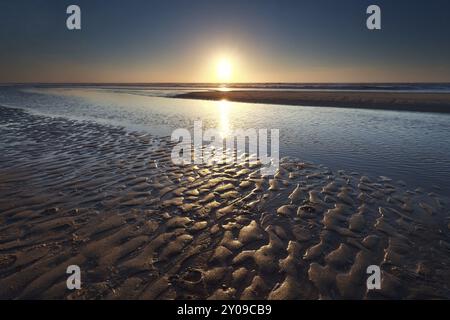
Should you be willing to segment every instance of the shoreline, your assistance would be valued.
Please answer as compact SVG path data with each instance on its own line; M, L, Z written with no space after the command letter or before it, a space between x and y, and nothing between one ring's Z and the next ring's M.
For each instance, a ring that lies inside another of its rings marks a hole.
M178 94L172 98L207 100L226 100L236 102L267 104L307 106L367 109L384 110L425 112L442 113L450 113L450 93L408 93L386 92L336 92L314 91L290 91L270 90L266 91L248 90L233 90L229 91L215 91L193 92Z

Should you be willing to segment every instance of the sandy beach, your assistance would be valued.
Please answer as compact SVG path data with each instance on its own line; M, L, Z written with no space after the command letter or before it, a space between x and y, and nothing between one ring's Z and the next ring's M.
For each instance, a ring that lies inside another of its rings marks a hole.
M274 90L231 90L229 91L212 91L194 92L179 94L174 97L178 98L212 100L225 100L239 102L292 105L315 106L338 107L391 110L450 113L450 93L421 93L413 92L409 93L389 92L349 92L341 91L337 92L317 91L296 91Z
M0 107L0 257L0 299L65 299L325 299L450 298L450 248L448 210L449 198L381 176L371 177L341 170L332 171L320 165L284 158L275 177L261 177L257 161L242 165L173 165L170 156L172 144L169 139L99 124L31 114L18 109ZM382 290L372 291L366 289L366 267L372 264L380 265L382 272ZM66 267L73 264L80 265L82 272L82 290L69 291L66 287ZM219 98L219 93L202 93L203 97ZM227 99L238 93L222 93Z
M144 316L183 319L243 318L278 318L284 313L306 316L309 305L313 314L364 316L368 313L392 314L380 304L412 299L401 312L423 307L414 300L450 300L450 41L450 1L310 1L306 0L214 1L201 0L129 1L63 1L0 1L0 132L0 300L11 306L11 315L30 310L35 314L92 316L93 300L107 300L109 311L128 317L141 306ZM64 314L54 312L53 304L67 304ZM355 300L363 312L343 300ZM370 300L388 300L375 305Z

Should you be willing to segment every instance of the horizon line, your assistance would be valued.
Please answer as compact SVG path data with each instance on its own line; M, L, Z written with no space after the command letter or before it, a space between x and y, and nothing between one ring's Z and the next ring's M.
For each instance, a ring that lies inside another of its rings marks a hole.
M365 85L373 85L406 84L450 84L450 82L428 81L423 82L415 81L409 82L396 81L392 82L234 82L230 83L208 82L0 82L0 85L178 85L182 84L191 85L205 85L228 86L246 85L251 84L255 85L262 84L281 84L279 85L288 84L311 85Z

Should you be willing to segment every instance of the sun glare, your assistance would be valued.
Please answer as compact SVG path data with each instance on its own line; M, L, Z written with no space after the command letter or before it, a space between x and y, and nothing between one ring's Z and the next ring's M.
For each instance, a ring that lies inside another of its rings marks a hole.
M223 59L219 61L217 65L217 79L221 82L228 82L231 80L232 74L232 66L229 60L225 59Z

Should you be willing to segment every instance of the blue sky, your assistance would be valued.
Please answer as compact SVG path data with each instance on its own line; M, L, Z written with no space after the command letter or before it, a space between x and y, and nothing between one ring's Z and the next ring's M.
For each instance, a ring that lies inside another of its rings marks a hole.
M0 82L209 82L217 80L215 68L217 61L224 58L230 61L233 68L232 81L237 82L441 82L450 81L450 1L440 0L423 1L309 0L272 0L224 1L208 0L131 0L127 1L111 0L1 0L0 5ZM370 31L366 29L366 7L371 4L378 4L382 10L382 31ZM66 6L78 3L82 12L82 31L70 31L66 29Z

